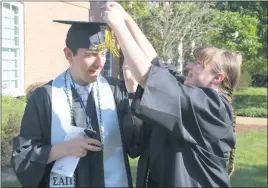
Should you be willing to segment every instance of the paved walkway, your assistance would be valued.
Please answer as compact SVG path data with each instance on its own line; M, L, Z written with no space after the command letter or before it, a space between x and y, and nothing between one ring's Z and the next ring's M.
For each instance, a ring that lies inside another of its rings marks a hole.
M267 126L267 118L255 118L247 117L237 116L236 119L236 124L245 125L250 125L263 126Z

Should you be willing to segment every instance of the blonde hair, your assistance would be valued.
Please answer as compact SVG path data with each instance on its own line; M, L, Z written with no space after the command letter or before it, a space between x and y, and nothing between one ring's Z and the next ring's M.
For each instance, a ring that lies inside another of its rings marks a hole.
M227 50L221 49L214 47L203 47L198 49L194 51L194 53L196 60L197 60L202 64L204 68L209 64L211 65L212 69L212 70L215 74L219 73L223 73L225 75L224 79L221 84L220 88L221 92L226 93L230 96L237 85L239 81L241 69L242 60L242 56L233 52Z
M232 93L239 81L241 69L242 59L242 55L227 50L221 49L214 47L203 47L196 49L194 52L195 59L200 62L203 66L204 68L209 64L211 65L212 69L212 70L215 74L219 73L223 73L225 76L220 86L220 91L224 94L226 98L231 104L233 109L232 108L233 114L233 125L232 123L234 134L235 134L236 117L234 113L234 109L232 103ZM231 151L229 157L229 162L228 173L230 178L233 173L234 171L235 162L234 164L235 154L235 146Z

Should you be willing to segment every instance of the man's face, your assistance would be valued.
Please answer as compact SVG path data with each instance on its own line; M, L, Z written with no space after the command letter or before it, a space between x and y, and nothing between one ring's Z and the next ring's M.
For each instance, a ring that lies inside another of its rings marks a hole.
M76 55L72 55L71 62L70 60L71 66L72 71L73 69L73 76L77 78L80 82L85 84L95 82L100 74L103 68L106 61L106 56L107 50L99 51L92 51L88 49L80 48L78 50Z
M188 69L188 74L185 81L184 82L185 85L192 86L207 87L211 87L211 85L215 76L215 75L212 71L211 65L209 63L204 70L203 66L197 61L193 62L195 63L191 63L186 66L187 71Z

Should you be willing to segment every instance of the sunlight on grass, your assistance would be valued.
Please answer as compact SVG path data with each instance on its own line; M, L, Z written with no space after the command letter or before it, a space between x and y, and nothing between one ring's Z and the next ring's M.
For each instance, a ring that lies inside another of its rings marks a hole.
M256 132L247 132L239 134L237 138L236 152L236 156L235 160L236 164L235 171L231 179L231 183L233 187L267 187L267 131L260 131ZM138 158L134 159L129 158L132 175L133 181L135 187L136 178L137 164ZM21 187L17 181L2 181L2 187Z
M232 186L237 187L267 187L267 131L260 131L258 132L248 132L242 133L237 137L236 156L235 160L236 164L236 169L231 180Z

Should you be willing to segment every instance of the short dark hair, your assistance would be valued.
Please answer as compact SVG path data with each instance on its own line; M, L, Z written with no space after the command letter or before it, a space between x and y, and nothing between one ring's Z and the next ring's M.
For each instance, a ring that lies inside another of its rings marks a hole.
M70 49L74 56L77 55L78 48L70 47L69 43L68 45L68 40L67 39L65 40L66 46L66 47Z

